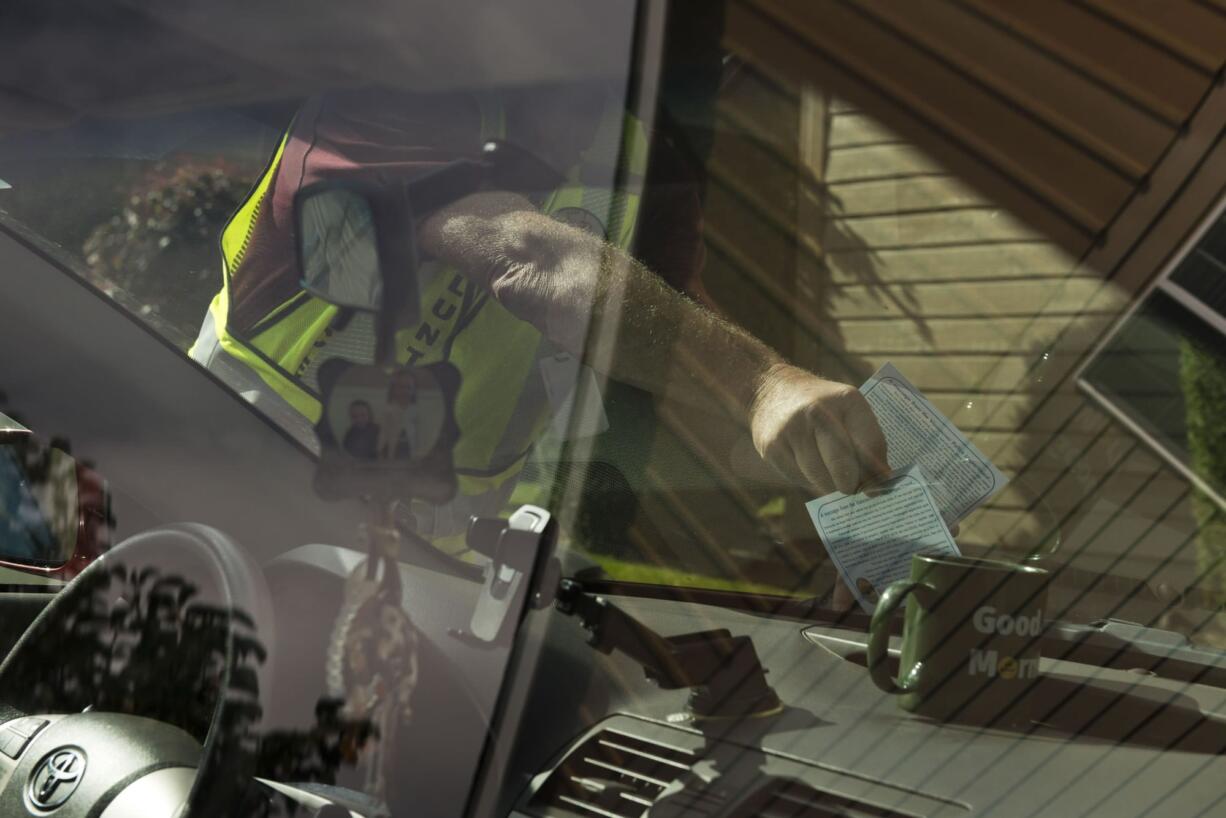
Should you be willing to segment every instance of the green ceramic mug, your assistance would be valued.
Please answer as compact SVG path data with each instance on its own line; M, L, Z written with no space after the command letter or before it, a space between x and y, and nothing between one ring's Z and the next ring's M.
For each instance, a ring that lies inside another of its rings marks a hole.
M1017 723L1029 720L1028 697L1037 679L1048 573L1037 567L964 556L919 552L912 557L911 578L891 584L882 595L871 620L867 662L874 683L888 693L899 695L900 707L926 717L983 724ZM902 602L907 601L898 679L892 678L886 658L890 619Z

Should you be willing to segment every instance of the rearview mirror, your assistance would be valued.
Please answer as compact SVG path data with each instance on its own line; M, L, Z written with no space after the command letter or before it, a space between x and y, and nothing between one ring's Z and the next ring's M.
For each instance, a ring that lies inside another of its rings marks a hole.
M479 187L491 162L458 160L403 180L387 179L374 180L360 175L316 182L297 191L294 200L294 227L300 282L304 290L329 303L346 308L376 313L377 357L380 362L390 363L394 357L393 337L397 327L416 324L420 312L417 250L415 239L417 220ZM488 156L503 155L494 150Z
M384 305L384 288L374 211L368 196L358 190L344 187L320 187L303 191L297 200L297 240L303 288L330 303L354 309L378 312Z

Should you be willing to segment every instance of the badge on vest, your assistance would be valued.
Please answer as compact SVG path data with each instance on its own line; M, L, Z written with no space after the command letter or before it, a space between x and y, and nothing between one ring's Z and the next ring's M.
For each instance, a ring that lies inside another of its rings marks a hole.
M594 372L568 353L559 353L539 359L539 368L553 414L551 425L553 433L561 440L576 440L593 437L607 431L610 425L604 409L602 395Z
M577 207L565 207L557 210L550 214L553 219L605 240L608 239L607 230L605 226L596 215L585 209Z

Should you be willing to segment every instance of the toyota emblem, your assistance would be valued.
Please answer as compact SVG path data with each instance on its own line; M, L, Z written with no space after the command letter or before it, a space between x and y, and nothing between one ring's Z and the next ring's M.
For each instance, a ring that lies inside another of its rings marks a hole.
M83 751L70 747L64 747L52 751L39 762L29 780L27 792L30 803L39 810L48 811L56 809L69 799L78 787L86 768L86 758Z

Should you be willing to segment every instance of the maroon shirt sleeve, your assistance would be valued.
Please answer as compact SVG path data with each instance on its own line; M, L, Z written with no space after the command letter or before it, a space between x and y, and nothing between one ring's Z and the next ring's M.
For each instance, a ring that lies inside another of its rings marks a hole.
M373 90L322 96L306 103L292 122L283 155L247 242L247 249L237 270L231 272L231 330L247 335L258 329L258 323L274 309L300 292L294 233L294 196L300 188L323 180L342 179L380 185L402 183L459 158L479 155L481 146L480 112L473 98L458 95L428 96Z

